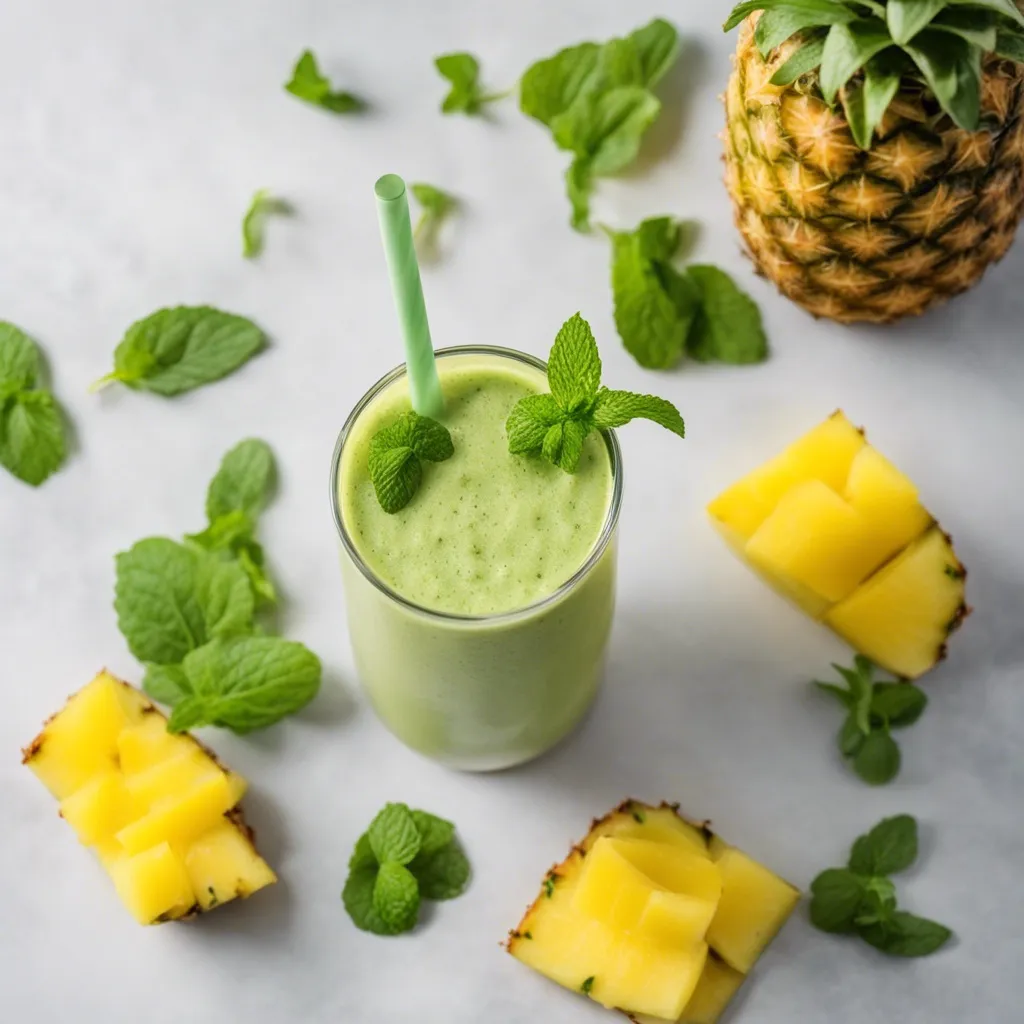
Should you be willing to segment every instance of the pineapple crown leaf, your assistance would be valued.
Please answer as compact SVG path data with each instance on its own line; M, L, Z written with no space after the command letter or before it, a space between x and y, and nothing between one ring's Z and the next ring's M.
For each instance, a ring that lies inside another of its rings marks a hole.
M1013 0L749 0L736 5L723 27L728 32L753 12L761 12L754 31L755 44L765 60L780 46L795 37L797 45L772 75L772 84L786 86L816 69L822 94L829 105L840 99L855 142L864 150L870 147L875 132L904 79L925 84L943 110L961 129L976 130L981 124L982 58L987 53L1024 64L1024 15Z

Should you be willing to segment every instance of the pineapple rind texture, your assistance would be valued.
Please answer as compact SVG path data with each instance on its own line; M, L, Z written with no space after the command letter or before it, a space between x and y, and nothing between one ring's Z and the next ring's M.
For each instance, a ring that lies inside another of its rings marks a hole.
M856 431L857 448L837 425L852 427L841 411L727 489L707 506L712 522L736 554L768 584L886 670L900 676L917 679L945 656L947 638L966 617L964 570L949 541L920 502L916 486L866 441L863 431ZM798 469L796 455L813 450L814 458Z
M771 86L768 81L790 51L783 45L764 60L750 30L756 15L743 24L726 99L726 182L733 201L735 219L757 271L772 280L782 293L815 315L843 322L888 322L919 313L971 287L1009 247L1024 209L1024 65L990 56L984 62L982 105L986 127L971 133L955 126L924 87L904 81L868 151L857 149L839 105L833 110L824 102L814 72L785 87Z
M587 881L587 859L599 844L611 843L623 850L636 843L633 861L659 873L669 870L670 858L666 851L663 869L653 862L655 844L676 848L680 857L696 865L707 864L701 873L719 875L718 861L726 864L723 879L735 871L729 865L730 856L764 875L763 892L746 880L747 892L756 894L752 915L744 922L742 908L715 897L719 909L725 904L727 913L717 927L731 956L738 950L748 968L776 934L800 898L799 891L722 841L704 824L688 821L670 803L654 806L629 799L605 817L594 821L586 837L571 849L566 859L547 872L541 892L507 940L507 949L514 957L572 991L583 991L597 1002L622 1010L637 1024L652 1024L669 1019L685 1024L716 1024L746 976L728 964L710 939L689 946L691 959L678 959L678 971L695 961L700 965L699 978L678 976L675 983L684 985L685 1004L668 1018L666 1004L654 1013L641 1003L649 994L642 971L649 949L636 943L636 934L623 934L607 923L579 911L577 901ZM602 988L602 973L626 972L630 985L619 985L614 993ZM720 911L716 910L707 934L712 935ZM699 892L713 897L702 880Z
M238 803L245 790L245 780L221 766L214 755L188 734L168 734L166 718L139 690L103 671L47 722L41 734L23 751L23 760L60 801L60 812L109 873L123 904L142 925L187 917L250 894L276 881L276 876L258 854Z

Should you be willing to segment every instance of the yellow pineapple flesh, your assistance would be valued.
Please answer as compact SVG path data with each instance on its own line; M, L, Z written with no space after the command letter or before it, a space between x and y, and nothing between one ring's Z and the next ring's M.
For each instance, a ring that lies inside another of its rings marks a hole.
M808 447L801 440L733 485L707 506L712 521L736 552L774 588L888 671L916 679L944 655L946 639L965 616L963 566L921 502L915 485L878 452L839 412L805 435L813 441L814 462L805 457ZM768 473L775 481L790 480L789 488L776 487L772 506L760 484ZM907 560L923 544L924 551ZM924 541L934 533L940 540Z
M1024 208L1024 65L986 56L982 84L983 128L975 132L957 128L925 87L906 75L868 151L857 148L840 106L830 107L822 96L816 71L804 75L788 86L772 85L769 79L796 50L800 38L788 41L763 59L754 40L755 13L742 24L726 99L726 183L732 199L736 222L758 271L812 314L845 322L885 322L916 314L974 285L990 263L1001 258L1011 243Z
M24 761L60 802L60 812L109 873L122 902L140 923L149 924L185 917L250 894L276 881L276 876L258 854L238 803L245 789L245 780L222 767L208 751L188 734L168 734L166 719L141 692L104 671L70 699L24 752Z
M641 1024L670 1020L688 1024L716 1024L758 955L773 938L799 900L800 892L714 835L706 826L685 820L672 805L651 806L629 800L592 825L590 832L545 878L542 892L509 938L507 948L514 957L565 987L586 994L602 1005L624 1011Z

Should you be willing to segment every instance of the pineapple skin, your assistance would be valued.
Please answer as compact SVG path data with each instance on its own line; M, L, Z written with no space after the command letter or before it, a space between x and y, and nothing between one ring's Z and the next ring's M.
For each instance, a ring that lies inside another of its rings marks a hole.
M246 823L243 810L238 802L245 790L245 781L224 766L213 752L188 732L173 736L167 734L168 742L178 748L183 744L205 759L224 776L232 806L226 810L217 829L231 829L234 847L244 852L246 877L240 877L230 886L213 888L205 879L202 888L190 887L191 899L180 901L165 913L143 919L134 908L128 907L142 924L159 924L174 920L185 920L237 898L245 898L264 886L276 883L277 877L256 851L254 830ZM158 718L166 728L166 717L140 690L102 669L90 684L71 696L67 706L46 719L42 730L22 752L22 763L31 769L56 797L51 779L39 772L40 757L45 753L49 758L52 729L73 701L97 683L106 682L125 711L125 727L131 729ZM120 770L117 742L113 736L103 736L96 745L97 751L87 750L86 759L90 765L103 764L103 771ZM125 859L128 854L112 836L89 844L105 869L113 878L116 863ZM56 778L59 783L66 784L69 766L62 766ZM231 865L222 863L218 874L231 873ZM197 846L206 835L199 835L192 844ZM180 852L187 858L187 844Z
M904 84L883 119L870 151L861 151L854 142L840 106L830 110L818 87L817 73L808 74L788 86L773 86L769 79L796 48L794 41L781 45L764 61L753 40L754 14L742 24L726 97L725 163L727 188L732 198L735 220L757 271L812 315L842 322L886 323L917 314L974 286L989 265L999 260L1011 245L1024 209L1024 65L990 56L985 59L981 107L989 126L973 133L956 127L923 88Z

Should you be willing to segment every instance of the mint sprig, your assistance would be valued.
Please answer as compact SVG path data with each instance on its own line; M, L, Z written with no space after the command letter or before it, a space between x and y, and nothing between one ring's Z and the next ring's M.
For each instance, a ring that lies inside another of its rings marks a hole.
M910 815L899 815L884 820L854 843L847 868L828 869L817 876L811 886L810 920L820 930L837 934L854 934L881 951L893 956L918 957L934 953L948 941L952 934L948 928L936 922L899 910L895 887L888 876L906 869L916 861L918 850L917 822Z
M403 803L389 803L374 819L369 828L357 841L349 862L349 873L342 894L343 905L358 928L382 935L396 935L416 927L421 899L440 900L455 898L463 893L469 880L469 864L456 838L453 823L423 811L413 810Z
M274 461L268 445L257 439L247 439L227 453L209 486L206 504L209 526L199 533L186 536L184 544L162 537L146 538L116 557L115 607L119 626L133 654L147 666L143 687L152 698L173 708L169 726L173 732L213 724L242 733L269 726L304 707L317 694L321 676L320 660L301 644L263 634L255 619L258 604L277 596L263 568L263 550L255 539L255 524L273 489Z
M480 65L476 57L468 52L458 52L438 56L433 63L440 75L449 82L450 88L441 105L441 112L445 114L462 113L469 115L478 114L486 105L504 98L509 95L508 91L493 93L485 92L479 82Z
M0 320L0 463L16 477L32 486L39 486L62 465L66 455L64 418L58 404L50 391L37 386L41 373L41 358L37 344L15 325Z
M559 330L549 356L548 371L549 394L530 395L520 400L512 410L506 423L510 453L523 455L538 454L568 473L575 472L587 437L592 431L619 427L636 418L650 419L681 437L685 436L684 421L675 406L667 400L653 396L609 389L601 386L602 365L594 336L589 324L576 312Z
M419 488L422 478L422 461L439 462L447 460L455 452L451 437L447 429L437 421L410 411L402 416L394 423L378 431L370 441L368 462L369 472L379 503L386 513L395 514L407 505Z
M261 189L256 191L244 216L242 224L243 256L251 260L263 252L265 237L265 223L268 216L276 214L281 215L288 215L292 213L292 207L286 200L273 196L268 189Z
M611 275L616 326L624 345L641 366L652 369L673 368L685 355L702 362L717 361L737 365L759 362L767 358L768 346L757 305L722 269L709 265L691 265L681 270L675 263L690 225L665 216L644 220L632 231L606 231L612 243Z
M677 29L660 18L626 36L600 44L589 42L570 47L532 65L523 76L520 88L520 110L549 127L558 147L574 155L566 174L566 186L572 209L572 226L581 231L589 229L589 201L594 179L618 173L636 158L644 133L660 114L661 104L652 89L676 60L679 47Z
M414 239L418 242L422 241L428 243L434 240L439 229L445 218L457 209L458 202L454 196L435 186L425 183L413 183L408 187L421 207L421 212L413 231Z
M892 729L909 727L921 717L927 705L927 695L915 685L905 682L874 682L874 664L864 656L857 655L852 669L832 665L846 686L815 680L813 685L839 702L847 710L847 716L837 736L837 744L842 755L861 778L872 785L883 785L897 776L901 765L900 748L891 734Z
M147 390L167 398L216 381L235 371L265 346L266 340L262 331L248 319L210 307L182 307L162 309L131 325L114 352L114 370L93 384L92 391L116 381L138 390Z
M334 89L329 80L321 73L316 56L307 48L299 58L293 70L292 77L284 87L289 93L306 102L334 113L349 113L361 111L366 106L361 99L350 92Z

